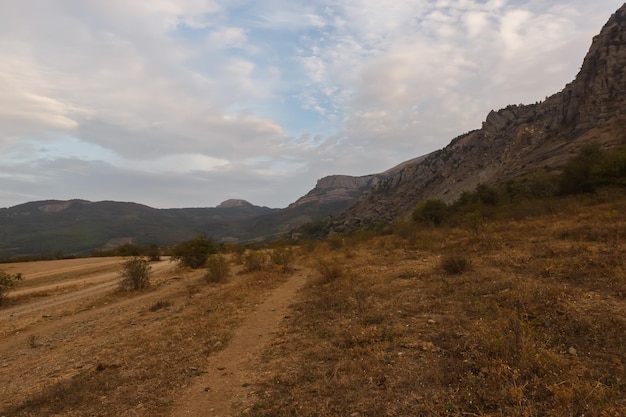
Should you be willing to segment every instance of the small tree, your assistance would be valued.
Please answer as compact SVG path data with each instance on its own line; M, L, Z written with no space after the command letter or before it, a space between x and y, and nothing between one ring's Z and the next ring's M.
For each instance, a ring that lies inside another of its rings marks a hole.
M146 259L138 257L134 257L124 262L122 272L120 273L121 277L120 285L122 288L134 290L140 290L146 288L150 285L150 277L151 267Z
M23 279L22 274L20 273L13 275L9 274L4 271L0 270L0 305L2 305L7 293L10 289L14 287L17 282Z
M173 252L172 259L180 262L181 265L189 268L196 269L203 267L205 264L209 255L217 252L217 245L210 239L204 236L200 236L193 239L180 243L173 248Z

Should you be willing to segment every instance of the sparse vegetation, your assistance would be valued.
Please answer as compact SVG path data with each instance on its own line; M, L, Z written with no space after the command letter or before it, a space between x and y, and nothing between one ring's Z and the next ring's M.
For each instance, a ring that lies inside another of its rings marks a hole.
M279 268L280 271L284 273L291 273L293 270L293 264L295 259L295 255L293 249L289 247L284 246L280 246L273 249L270 253L270 260L272 264Z
M22 275L20 273L16 274L10 274L4 271L0 270L0 305L2 305L5 299L7 294L17 283L23 279Z
M315 267L320 277L322 283L327 283L332 282L344 276L345 272L344 268L341 262L336 259L320 259L315 263Z
M159 300L157 302L152 305L149 309L151 312L155 312L164 308L170 307L171 305L171 303L169 301Z
M577 415L616 416L626 414L626 350L626 316L623 305L626 294L626 264L623 259L621 244L626 238L626 220L621 209L626 198L619 189L582 201L576 196L559 199L560 205L552 211L526 216L523 221L485 217L479 234L462 225L417 230L424 243L407 250L406 239L398 236L381 236L352 245L356 256L341 261L342 268L351 270L340 279L321 279L309 285L294 310L298 313L277 343L266 354L264 371L273 375L259 389L263 397L248 415L263 416L314 415L322 416L341 415L525 416L538 415L564 416ZM315 265L320 277L333 275L325 272L340 263L331 260Z
M252 272L259 271L263 270L266 265L267 261L267 255L263 252L259 250L248 250L243 256L243 261L244 271L248 272Z
M138 257L134 257L124 262L122 270L120 274L121 275L120 288L127 289L138 291L147 288L150 284L150 275L151 267L146 259Z
M444 256L441 262L442 269L446 274L453 275L459 275L465 272L468 268L470 264L469 260L464 256L456 254L450 254Z
M221 254L214 254L209 257L206 263L207 267L207 271L205 275L205 280L210 283L216 283L223 282L227 280L230 272L228 262L225 256Z
M38 347L39 345L38 336L34 334L32 334L28 336L27 341L28 346L33 349Z

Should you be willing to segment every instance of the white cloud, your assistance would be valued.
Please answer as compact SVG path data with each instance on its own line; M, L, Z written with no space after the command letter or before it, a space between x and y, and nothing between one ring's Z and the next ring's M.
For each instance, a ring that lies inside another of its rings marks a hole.
M479 126L489 110L513 103L533 102L561 89L575 74L593 37L620 3L616 1L446 0L381 2L373 0L266 1L186 0L129 1L25 0L0 4L0 173L4 184L0 205L18 204L27 196L50 198L133 199L160 207L217 204L194 194L200 187L212 188L211 199L238 197L273 206L286 205L313 187L316 178L332 174L362 175L386 169L395 164L446 145L456 135ZM63 190L62 184L76 184Z
M211 44L218 48L245 47L248 41L244 28L234 27L224 27L210 33L208 39Z

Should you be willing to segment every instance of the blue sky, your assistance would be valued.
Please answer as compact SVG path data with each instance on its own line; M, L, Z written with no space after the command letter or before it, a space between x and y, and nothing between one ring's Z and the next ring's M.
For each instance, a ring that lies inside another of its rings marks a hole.
M488 112L512 104L537 102L562 89L576 74L595 34L622 3L617 1L397 0L390 2L370 0L299 1L141 0L25 0L0 3L0 208L35 200L80 198L91 200L133 201L160 208L214 206L229 198L242 198L259 205L283 208L313 188L317 179L332 174L363 175L384 171L399 163L443 147L455 136L480 127Z

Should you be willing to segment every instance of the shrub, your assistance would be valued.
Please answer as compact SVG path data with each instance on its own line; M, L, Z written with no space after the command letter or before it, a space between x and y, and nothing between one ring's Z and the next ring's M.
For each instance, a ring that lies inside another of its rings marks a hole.
M15 286L15 284L23 279L22 274L18 273L19 274L13 275L9 274L4 271L0 270L0 305L2 305L8 291Z
M266 262L266 256L263 252L257 251L249 251L243 256L243 260L244 270L247 272L251 272L258 271L262 270L265 266Z
M228 277L229 273L229 265L224 255L218 254L214 254L209 257L206 263L207 267L207 272L205 276L206 281L210 283L216 283L225 281Z
M326 242L330 250L337 250L343 248L345 244L345 240L343 236L339 235L332 235L326 239Z
M153 245L148 246L145 251L146 255L147 255L150 262L155 262L160 261L160 253L159 248L157 245L153 244Z
M447 215L448 207L446 203L438 199L429 199L419 203L414 210L412 217L415 222L422 223L430 223L437 226L442 224Z
M582 147L577 155L570 159L565 165L561 174L559 184L559 190L561 194L573 194L593 191L594 187L593 180L593 167L601 161L604 156L600 147L596 142Z
M501 201L501 195L499 191L496 187L485 185L487 184L480 184L475 188L474 194L478 202L484 205L493 206L497 206Z
M543 171L534 171L506 183L506 191L509 197L513 200L522 198L527 199L538 199L551 197L557 194L558 188L554 176L550 175Z
M172 255L172 260L178 261L183 266L195 269L202 268L205 264L209 255L217 252L217 246L212 240L203 236L199 236L199 237L180 243L173 248Z
M138 244L130 242L119 245L116 249L116 255L124 257L137 257L141 255L142 249Z
M294 253L292 249L287 247L278 247L273 250L270 254L270 260L274 266L275 265L280 268L282 272L288 273L292 271L293 269Z
M601 161L592 168L592 175L597 176L602 179L609 180L615 180L626 179L626 148L619 149L609 152L603 157Z
M453 255L448 255L443 258L441 264L442 268L447 274L452 275L460 275L468 269L470 263L467 258L463 256L452 254Z
M124 262L122 271L120 274L122 278L120 282L120 287L132 290L140 290L149 287L150 283L150 275L151 267L146 259L138 257L134 257Z
M345 272L343 266L335 260L331 260L321 259L316 263L316 269L320 275L322 282L327 283L334 281L342 277Z

